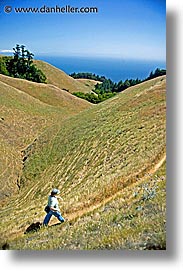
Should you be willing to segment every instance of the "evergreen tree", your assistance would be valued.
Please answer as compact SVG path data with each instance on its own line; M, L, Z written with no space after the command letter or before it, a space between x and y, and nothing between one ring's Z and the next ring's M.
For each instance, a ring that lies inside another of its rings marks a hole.
M33 58L34 54L27 50L26 50L24 45L21 45L21 47L18 43L15 48L13 48L14 53L13 54L13 58L6 64L6 68L10 76L18 78L21 78L33 81L35 82L44 83L46 82L46 77L42 71L36 67L33 63Z

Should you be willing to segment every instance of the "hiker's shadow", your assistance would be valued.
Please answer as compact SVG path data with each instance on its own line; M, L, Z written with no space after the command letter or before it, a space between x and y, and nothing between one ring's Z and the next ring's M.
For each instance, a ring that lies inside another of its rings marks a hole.
M30 233L33 232L38 232L36 231L40 230L43 225L43 224L39 222L34 222L36 223L32 223L25 231L24 234ZM60 222L55 224L50 225L50 227L54 227L63 224Z
M25 231L24 234L30 233L31 232L35 232L39 230L41 228L42 224L43 223L37 222L36 223L32 223Z

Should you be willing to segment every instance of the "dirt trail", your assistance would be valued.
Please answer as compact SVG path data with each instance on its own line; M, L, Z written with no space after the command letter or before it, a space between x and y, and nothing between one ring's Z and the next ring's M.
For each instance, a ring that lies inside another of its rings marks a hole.
M72 214L68 214L67 217L68 220L71 221L75 219L80 217L89 212L91 212L100 207L104 205L114 199L119 195L121 194L122 190L120 190L111 196L106 198L102 201L98 203L85 208L75 212ZM159 169L166 159L166 153L158 162L154 167L147 172L145 176L144 176L134 183L132 184L133 186L137 184L138 184L143 181L150 176L149 175L149 174L153 174Z
M70 222L78 218L79 218L85 214L93 211L96 209L97 209L114 199L118 196L121 195L123 190L119 190L121 191L118 191L114 194L104 199L98 203L92 205L88 207L86 207L71 214L66 215L66 217L68 220ZM137 181L131 184L131 186L134 186L147 179L150 175L151 174L153 174L159 169L166 159L166 154L164 154L162 158L156 163L154 167L153 167L148 171L146 172L145 176L142 177ZM19 231L15 231L11 232L11 239L12 239L21 235L24 232L21 230L17 230ZM52 226L58 224L58 220L56 224L55 221L50 221L50 226Z

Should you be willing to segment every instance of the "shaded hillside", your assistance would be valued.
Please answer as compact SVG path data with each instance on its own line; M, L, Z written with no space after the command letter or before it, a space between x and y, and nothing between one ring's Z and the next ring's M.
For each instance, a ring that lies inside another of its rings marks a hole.
M107 231L101 237L97 247L95 243L98 233L97 225L102 230L109 228L110 243L114 243L114 247L118 249L117 242L122 247L120 231L112 236L113 229L110 228L110 219L120 219L120 209L126 208L122 214L119 224L124 220L125 215L134 215L133 203L129 203L130 212L127 211L128 205L121 196L121 202L115 201L116 194L120 195L127 194L125 190L133 184L144 182L148 176L149 188L154 186L157 177L153 175L156 171L155 167L165 159L166 142L165 138L166 126L166 77L160 77L131 88L104 102L86 110L66 120L60 125L49 127L36 141L34 145L34 153L30 155L24 164L21 179L22 187L18 196L15 200L10 201L8 208L2 209L1 214L2 225L0 232L3 240L17 236L19 238L29 224L38 220L42 221L44 217L43 207L47 201L47 196L51 188L56 186L61 189L61 194L65 200L61 207L64 216L72 220L74 224L66 224L63 231L61 226L58 236L57 229L49 229L35 236L39 241L36 246L43 249L56 248L64 249L64 247L72 248L71 243L75 243L76 236L80 239L83 233L87 239L90 235L93 241L88 248L102 248L104 243L107 242ZM162 232L164 246L165 235L164 222L161 223L161 215L164 220L165 210L163 209L159 220L147 228L149 236L154 231L154 224ZM138 222L139 230L132 234L139 237L138 241L143 241L143 230L140 226L143 217L145 219L144 212L140 212ZM158 194L161 198L161 192L165 187L165 168L160 173L162 185ZM159 207L165 207L165 193L161 201L156 197L159 202ZM95 224L90 218L96 214L96 220L101 221L100 225ZM11 222L6 216L8 209L13 212ZM112 207L106 204L113 201L112 212L105 212ZM134 247L137 237L129 244ZM102 207L98 214L93 211ZM126 221L129 224L130 216L127 216ZM148 225L152 217L148 215ZM80 223L77 231L75 224ZM158 216L153 211L154 219ZM126 235L126 242L131 237ZM28 248L28 243L21 248ZM139 207L143 206L143 199ZM77 220L80 215L82 220ZM72 247L77 249L77 244ZM82 218L85 212L86 217ZM96 233L94 241L94 231ZM59 240L63 238L63 243ZM21 242L17 247L21 247ZM34 244L30 248L35 248ZM88 246L84 244L82 248ZM18 217L19 223L16 223Z
M62 91L58 88L53 86L43 84L39 84L28 81L0 75L0 108L1 112L0 125L1 130L0 133L1 152L0 171L1 176L0 181L1 192L0 193L0 198L8 197L18 189L22 167L22 160L24 157L22 154L22 150L28 146L48 127L54 124L60 123L65 119L72 115L73 115L90 106L88 103L75 97L64 91Z
M34 62L38 68L42 70L46 76L48 85L49 84L52 84L57 87L70 93L76 92L79 91L85 93L91 92L91 86L87 85L87 83L79 81L67 75L66 73L59 69L53 66L46 62L38 60L35 60Z

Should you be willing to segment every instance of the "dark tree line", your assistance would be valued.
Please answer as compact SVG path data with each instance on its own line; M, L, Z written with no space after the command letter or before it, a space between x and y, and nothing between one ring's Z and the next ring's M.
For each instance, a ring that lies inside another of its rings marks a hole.
M154 72L152 70L150 74L145 80L149 80L155 78L159 76L166 75L166 70L165 69L161 69L157 68Z
M157 68L154 72L152 71L149 75L148 77L143 80L138 79L127 79L124 81L121 80L117 83L113 82L113 81L102 76L103 81L101 81L101 83L96 84L94 90L93 88L93 93L87 93L77 92L73 94L88 101L89 101L93 103L98 103L103 101L115 95L120 92L121 92L130 87L159 76L165 75L166 74L166 70ZM86 77L82 77L89 75L91 79L95 79L91 77L95 77L95 74L85 73L87 74L82 73L78 73L78 74L75 73L71 75L71 76L77 79L78 78L88 78ZM99 78L94 80L98 80L101 78L97 76Z
M27 50L26 49L24 45L21 45L21 47L18 43L14 49L13 47L13 57L2 56L0 59L0 73L3 74L13 77L18 78L26 79L35 82L41 83L45 83L46 81L46 77L42 71L36 67L33 63L33 58L34 54Z
M100 76L92 73L84 72L77 73L73 72L75 73L70 74L70 76L76 79L80 79L81 78L85 79L89 79L102 82L106 80L106 77L104 76Z

